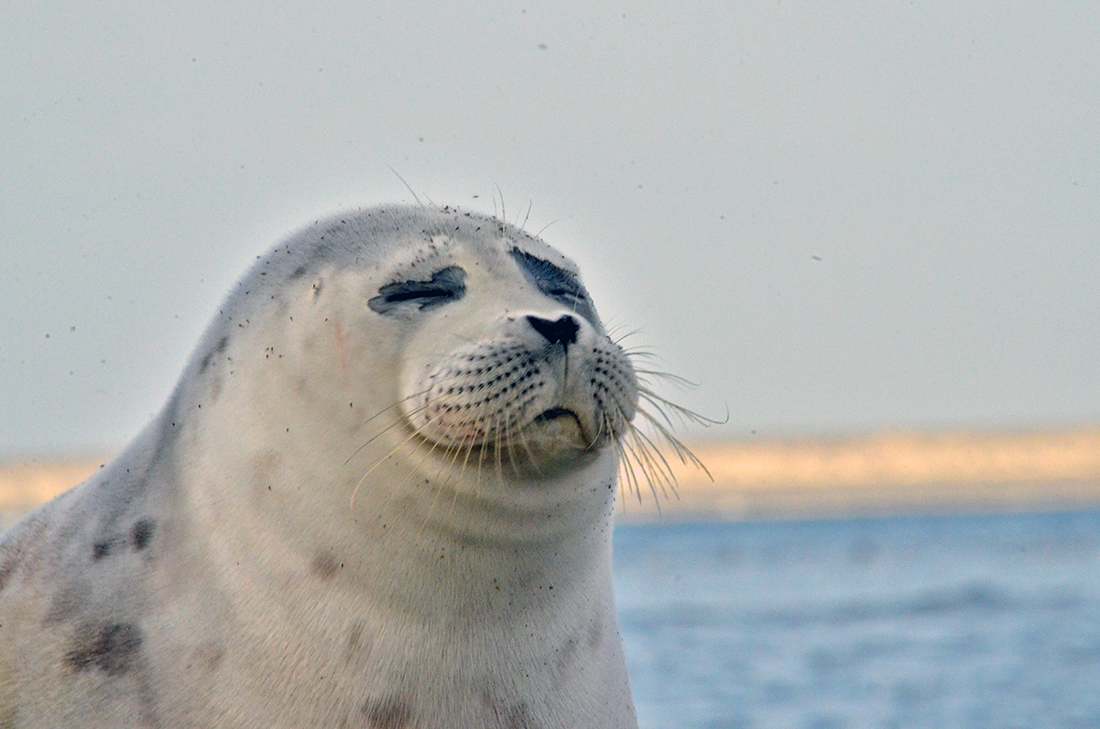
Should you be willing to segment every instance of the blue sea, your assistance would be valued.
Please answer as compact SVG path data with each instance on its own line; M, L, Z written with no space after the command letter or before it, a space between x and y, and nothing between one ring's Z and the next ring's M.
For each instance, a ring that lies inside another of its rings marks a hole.
M620 525L615 530L615 577L621 624L640 724L646 729L747 728L762 729L1100 727L1100 511L1047 514L919 517L800 522Z

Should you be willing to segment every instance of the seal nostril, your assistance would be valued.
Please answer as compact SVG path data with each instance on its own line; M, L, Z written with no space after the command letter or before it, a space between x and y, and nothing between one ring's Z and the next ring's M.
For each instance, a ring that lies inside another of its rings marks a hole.
M552 344L561 344L565 346L576 342L580 324L571 316L565 315L554 321L532 316L526 317L531 326Z

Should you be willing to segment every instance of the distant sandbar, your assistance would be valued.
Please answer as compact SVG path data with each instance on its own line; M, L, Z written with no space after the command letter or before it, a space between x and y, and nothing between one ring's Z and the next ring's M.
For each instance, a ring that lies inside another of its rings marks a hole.
M698 442L690 445L714 479L693 466L672 462L677 484L674 490L654 483L655 499L643 478L641 498L627 493L619 510L620 521L649 520L815 518L918 513L1055 510L1100 507L1100 425L1056 430L1007 432L926 432L888 431L842 438L765 439L731 442ZM87 478L106 458L19 460L0 465L0 529L10 524L13 518Z

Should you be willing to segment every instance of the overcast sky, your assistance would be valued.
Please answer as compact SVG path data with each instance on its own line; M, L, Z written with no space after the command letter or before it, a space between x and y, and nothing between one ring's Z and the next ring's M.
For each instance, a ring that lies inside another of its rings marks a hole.
M155 9L143 2L13 3L0 10L0 283L0 455L113 450L130 439L165 401L197 337L236 278L271 244L319 215L359 205L413 200L392 167L424 198L492 213L502 198L510 220L530 212L528 228L578 260L604 319L662 355L665 369L701 384L692 392L662 391L706 414L730 420L706 434L725 438L860 431L880 427L1023 427L1100 421L1100 6L1094 4L946 3L611 3L318 3L186 3Z

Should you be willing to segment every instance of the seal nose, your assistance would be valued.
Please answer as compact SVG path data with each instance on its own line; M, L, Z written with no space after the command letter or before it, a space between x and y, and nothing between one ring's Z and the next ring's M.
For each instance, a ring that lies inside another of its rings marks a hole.
M526 317L531 326L552 344L561 344L566 347L576 342L579 325L572 316L566 315L554 321L549 320L534 316Z

